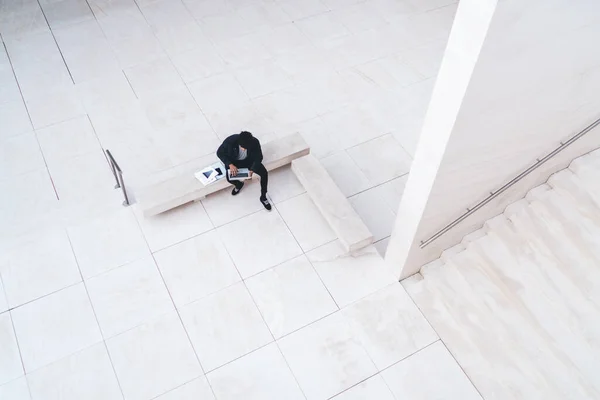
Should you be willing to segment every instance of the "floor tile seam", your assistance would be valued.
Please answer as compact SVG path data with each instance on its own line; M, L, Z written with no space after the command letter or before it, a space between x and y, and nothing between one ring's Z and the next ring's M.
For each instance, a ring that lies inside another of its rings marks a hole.
M368 191L373 189L378 188L395 180L406 176L410 174L410 171L403 174L392 178L383 182L370 187L367 189L362 190L352 195L347 197L348 201L355 197L359 195L363 194ZM391 209L388 204L388 208L396 215L398 211ZM383 239L378 240L379 241Z
M155 31L152 27L138 3L137 0L134 1L140 13L151 30L154 37L158 42L164 54L177 73L187 91L200 111L213 132L216 138L220 139L213 125L207 116L206 113L198 103L195 97L190 90L189 85L195 82L214 76L222 74L223 73L216 73L206 77L186 82L179 70L175 65L170 54L164 47L156 35ZM217 45L213 38L206 35L200 22L196 18L184 1L181 1L181 3L198 28L202 32L203 36L209 43L226 68L227 63L217 49ZM245 90L234 75L232 75L238 84L250 100L250 98ZM185 53L183 51L177 54ZM194 51L194 49L188 51Z
M471 385L475 390L478 394L482 400L485 399L485 398L470 376L459 362L455 355L441 337L440 337L439 341L444 347L450 356L451 356L455 363L460 369Z
M340 20L336 20L336 22L340 23L341 25L345 27L345 29L353 35L356 36L365 32L378 29L382 26L386 26L391 24L384 18L381 19L383 19L383 23L382 24L377 26L377 28L373 28L363 29L356 32L349 28L350 25ZM347 8L358 5L359 4L368 4L368 2L363 0L364 1L358 1L354 3L349 4L345 6L346 9ZM343 8L331 9L330 10L333 14L335 16L336 11L339 11L345 8L341 7Z
M401 58L403 63L414 70L421 79L417 81L407 85L403 86L402 89L405 89L424 82L431 79L437 79L438 73L441 66L441 61L435 63L435 69L436 71L432 74L426 74L421 67L416 64L414 58L410 57L406 57L406 54L412 51L417 51L426 47L436 42L442 40L430 40L400 52L394 54ZM405 113L401 113L398 115L405 115Z
M279 353L284 361L291 375L294 379L298 388L302 394L305 400L309 399L308 398L297 377L290 365L281 348L277 340L275 340L275 344L279 352Z
M37 131L34 131L35 138L38 146L39 151L41 155L47 171L48 177L50 181L56 197L57 201L60 201L60 197L53 179L52 176L47 160L43 152L42 147L40 143Z
M254 297L253 293L247 285L246 280L257 276L293 260L303 257L311 264L311 268L314 270L312 264L304 252L303 254L292 258L285 261L277 265L255 274L246 278L242 279L247 290L262 318L264 322L272 336L274 341L276 342L280 339L309 325L317 321L314 321L310 323L302 326L286 334L276 337L275 336L265 318L264 315ZM331 299L336 306L337 310L330 313L324 316L319 318L319 320L325 318L325 317L334 313L340 309L337 304L322 281L321 283L328 293ZM320 278L315 270L316 275ZM283 219L280 214L281 219ZM295 239L293 233L292 235ZM336 240L335 238L332 242ZM297 244L299 244L296 239Z
M118 375L104 335L104 333L98 318L97 313L82 272L70 237L66 229L65 231L71 250L73 256L77 265L78 269L90 306L92 310L98 331L102 340L103 345L109 360L113 373L118 385L121 395L122 399L126 398L125 397L121 382ZM69 357L74 354L81 352L79 351L75 353L72 353ZM90 348L98 343L89 346L88 348Z
M254 305L256 309L259 313L263 322L270 334L274 342L276 340L274 335L265 318L263 313L257 303L248 286L246 282L246 278L245 278L240 274L244 286ZM226 249L231 261L236 267L239 274L239 270L233 258L227 249ZM280 213L275 205L275 210L280 219L285 223ZM290 230L290 235L294 236ZM289 228L285 227L287 228L289 232ZM288 261L290 260L285 260Z
M439 342L441 342L441 338L440 340L439 338L435 340L419 349L418 349L403 357L399 360L391 364L386 367L381 369L377 374L381 374L388 370L389 370L412 357L434 345ZM381 375L384 381L390 390L391 392L391 389L388 384L388 383L385 378Z
M50 292L27 301L13 307L9 307L8 311L13 312L17 312L21 308L29 305L37 301L56 294L64 290L72 288L83 283L83 279L79 281L75 282L67 285L58 289L56 289Z
M453 0L453 1L449 3L444 5L431 8L425 10L418 13L412 15L417 15L424 14L430 12L435 11L446 8L449 8L459 3L458 0Z
M101 344L104 346L110 359L110 353L106 345L106 340L102 338L94 342L62 356L59 358L36 367L29 371L25 371L25 374L14 380L24 377L28 379L30 375L36 374L42 370L64 361L69 358L89 350L90 349ZM113 371L114 373L114 368L111 360L111 367L113 367ZM115 377L118 379L115 372Z
M290 18L291 22L295 24L299 22L305 21L314 17L315 17L327 14L333 12L333 10L328 7L325 3L323 3L319 0L319 4L320 3L327 8L327 11L323 11L313 14L301 17L296 19L289 13L282 8L282 11Z
M305 255L306 259L307 259L316 275L323 286L326 290L329 296L333 302L337 309L337 311L341 310L342 308L332 294L330 288L326 285L324 280L320 273L318 271L314 264L306 254ZM323 247L340 240L337 238L332 241L322 246L320 246L314 249L315 250L321 247Z
M392 128L392 130L382 133L375 137L372 137L361 142L344 149L344 151L349 152L347 151L351 150L377 140L381 139L385 136L390 135L393 137L393 133L394 131ZM394 140L402 147L404 151L406 151L400 143L394 138ZM354 162L354 158L348 153L348 155ZM359 104L363 104L365 103L361 103Z
M270 91L266 93L262 93L256 96L251 96L246 89L242 84L237 76L238 69L236 67L235 71L231 73L234 77L242 89L249 99L249 103L254 103L254 99L255 100L271 95L278 92L287 90L295 86L296 86L292 79L292 75L284 71L286 78L290 80L290 84L284 86ZM276 61L276 57L271 57L261 64L261 65L269 61ZM266 118L261 112L260 114L261 117ZM242 68L248 68L246 67L239 67Z
M278 341L287 337L323 320L339 312L344 321L348 322L348 317L344 314L344 310L348 308L370 296L377 292L386 288L386 287L394 285L400 283L390 283L390 284L371 293L365 296L323 316L307 324L281 336L276 338L275 341ZM368 351L361 345L364 351L368 354ZM358 339L353 336L353 340L358 341ZM375 367L378 369L376 364L374 363ZM439 340L439 335L438 338L436 341Z
M87 110L83 110L86 112L83 112L75 116L69 117L66 118L55 122L38 127L33 127L32 132L36 131L35 132L43 130L49 128L55 127L66 122L74 121L74 120L82 118L88 115ZM79 97L76 98L81 105ZM83 104L82 107L83 109Z
M341 308L338 304L339 310L340 311L341 311L350 306L356 303L389 286L394 285L399 283L399 281L394 281L396 282L390 282L381 287L378 287L378 288L368 292L368 293L361 297L355 300L354 300L347 304L341 306ZM313 266L313 267L317 273L318 276L321 277L317 268ZM382 258L379 254L379 253L376 252L377 257ZM347 253L341 256L346 256L349 254ZM337 304L337 300L336 302L334 298L334 302ZM329 242L331 243L335 242L335 239L333 242ZM311 263L312 265L312 260Z
M36 169L9 175L4 178L0 176L0 184L13 182L18 180L18 181L22 180L20 178L24 177L25 175L37 173L45 171L47 173L48 173L48 169L47 165L44 165L44 166ZM10 207L2 207L0 210L7 209ZM30 132L28 133L32 133L34 132Z
M397 283L400 284L410 300L415 307L419 312L423 319L424 319L431 330L431 331L435 333L436 337L441 341L441 336L427 316L415 300L408 290L406 290L406 289L402 283L402 279Z
M26 110L31 129L34 130L33 122L23 94L21 85L16 75L14 65L3 37L0 32L0 40L2 43L3 48L8 60L14 80L19 90L20 98L21 101ZM19 134L14 136L21 135ZM14 100L15 102L18 100ZM27 132L22 132L25 133Z
M349 391L354 388L375 377L379 375L380 373L381 372L378 372L371 374L365 378L362 379L358 382L343 390L338 392L331 396L327 397L327 400L335 400L335 396L336 397L344 393Z
M101 276L118 269L129 265L144 259L148 258L153 255L150 251L149 253L137 258L129 260L124 263L118 265L94 274L83 278L83 279L80 283L84 281L88 281ZM69 228L68 226L67 229ZM71 286L73 285L68 285Z
M210 384L209 374L210 374L243 358L261 350L268 346L272 345L277 341L273 340L272 340L267 343L265 343L254 349L238 356L218 366L206 371L205 374L206 377Z
M361 75L362 78L365 78L372 83L373 88L379 90L386 92L390 90L390 89L378 83L370 77L363 73L359 70L357 68L371 63L376 62L394 55L394 52L389 52L382 56L377 56L370 58L365 61L361 61L355 64L354 63L340 67L333 67L339 73L345 73L350 72L353 70ZM356 34L352 34L352 36L357 36L361 33L364 33L365 31ZM399 82L393 77L392 77L398 84L398 86L401 86Z
M86 109L86 111L85 115L94 135L99 146L104 156L106 157L106 150L107 150L104 146L97 131L89 114Z
M166 312L161 315L168 315L174 311L176 314L181 327L185 333L189 344L194 354L201 371L206 374L204 366L203 366L197 351L194 345L190 335L185 325L179 309L177 307L174 300L171 292L167 284L163 274L158 265L158 263L154 255L151 251L150 246L145 236L138 220L134 218L138 227L144 238L147 248L151 255L154 266L158 273L161 279L163 285L168 294L171 301L171 305L173 308L167 312ZM147 323L160 317L155 316L154 318L150 318L150 319L144 323ZM144 325L145 324L141 324L137 327Z
M393 285L397 285L401 283L397 281L394 282L390 282L381 287L378 288L371 291L367 294L349 303L342 306L339 311L342 311L358 303L376 293ZM377 256L380 257L378 253L377 252Z
M210 223L211 223L211 228L205 231L193 234L193 235L186 238L173 243L155 250L151 250L151 254L156 254L179 245L189 240L196 239L203 235L204 235L217 230L217 229L213 224L208 215L208 213L206 213ZM145 233L143 231L144 237L146 237ZM203 208L204 210L204 205Z
M408 88L423 82L438 75L434 74L433 76L429 76L420 71L410 60L406 55L413 51L417 50L432 43L437 40L432 40L430 41L426 41L418 45L411 45L403 50L395 51L387 56L390 57L397 57L400 63L405 66L411 68L413 72L418 76L418 80L407 84L401 84L400 82L398 89L404 90ZM401 113L400 115L405 115Z
M294 334L298 332L331 316L341 311L340 309L336 309L336 310L329 312L326 314L318 318L311 322L305 324L280 336L275 338L276 343L277 342Z
M380 374L384 371L401 362L422 350L432 345L436 342L441 340L436 333L436 339L430 343L406 355L399 360L385 367L381 368L379 366L375 361L369 350L365 346L359 336L351 326L351 318L347 316L344 311L365 298L377 292L386 288L386 287L398 284L399 283L393 283L356 301L345 306L336 312L338 312L348 326L351 340L362 349L369 359L377 372L374 376ZM362 381L352 386L352 387L356 386L363 382L363 381ZM335 395L334 397L340 394L341 392ZM365 380L369 379L373 376L365 379ZM391 393L391 389L389 388ZM345 390L351 389L349 388Z
M14 66L12 60L5 43L1 35L0 36L1 41L2 39L2 44L11 68L12 74L18 87L22 102L28 116L29 123L36 140L40 154L44 163L46 170L54 191L57 200L61 200L60 199L50 172L46 158L44 154L36 131L33 122L30 111L25 100L22 90L21 86L15 72ZM54 39L55 43L58 49L58 44L51 30L50 30ZM43 14L39 0L37 0L38 5ZM44 17L49 27L45 14L44 13ZM64 58L63 59L63 63L66 65ZM72 76L71 78L72 82L74 83ZM8 178L13 180L14 177ZM0 183L4 179L0 179ZM61 55L62 58L62 52Z
M295 259L302 257L306 257L306 252L281 262L266 269L244 278L241 275L238 270L238 273L240 279L227 285L220 288L204 295L198 298L180 305L175 305L176 308L181 309L190 305L206 299L207 298L221 291L231 287L245 281L255 277L265 272L269 271ZM325 246L334 242L339 239L336 238L331 241L320 246L312 250L316 250L320 247ZM229 257L237 272L237 266L231 257L228 251L227 252ZM326 285L321 281L324 287L327 289ZM203 235L201 234L194 236L197 237ZM122 267L128 264L126 264L116 268ZM321 277L317 273L317 276ZM335 302L332 296L332 300ZM220 242L222 240L219 238ZM211 232L209 231L204 233ZM306 259L310 262L310 260ZM159 264L157 261L157 265ZM158 268L160 269L160 265Z
M4 141L14 139L16 138L24 135L33 133L34 129L33 128L22 131L17 131L18 133L11 134L7 136L0 139L0 141ZM12 103L22 102L22 98L21 100L14 100L9 102L1 103L0 102L0 107L7 104Z
M202 374L195 377L185 382L167 390L167 391L161 393L151 398L150 400L156 400L160 397L175 391L185 386L198 379L204 378L208 381L205 374L203 372ZM211 389L212 391L212 386ZM214 397L214 392L213 395Z
M189 90L186 83L174 64L170 56L165 51L165 55L157 58L151 61L147 61L139 63L131 67L126 68L122 68L121 70L129 84L138 102L142 102L143 100L147 100L161 93L168 92L174 88L182 88L186 87ZM162 58L168 60L169 64L173 69L176 73L181 83L174 86L169 86L169 88L161 89L163 88L157 88L151 91L143 90L138 93L133 86L129 77L126 70L130 70L140 65L154 63L160 60Z
M121 69L121 71L120 71L123 75L128 84L129 87L134 95L136 99L136 101L140 106L140 97L133 87L130 80L125 71L125 69Z
M11 379L5 382L0 384L0 389L1 389L15 383L20 380L23 379L25 380L25 384L27 388L27 393L29 394L29 398L27 399L22 399L25 400L32 400L33 398L30 387L28 379L26 374L24 374L16 378Z
M20 342L19 344L19 339L17 333L14 321L12 314L10 310L7 310L8 316L10 318L12 330L19 354L19 359L21 364L20 367L21 374L17 378L11 379L10 383L11 382L15 380L19 379L27 375L27 371L25 369L25 365ZM1 385L0 386L4 385L8 382L6 382Z
M216 227L213 229L217 230L224 227L235 223L252 216L265 211L264 209L260 209L251 213L235 219L226 223L218 225L213 225Z
M306 253L295 256L270 267L266 269L251 275L245 278L243 278L238 270L238 274L240 279L236 281L204 295L198 298L180 305L180 306L175 305L179 310L190 305L206 299L207 298L223 290L227 289L240 283L256 277L261 274L272 270L276 268L281 266L286 263L301 257L306 257ZM334 242L338 240L337 238L331 241L320 246L312 250L316 250L320 247L325 246ZM237 272L237 266L228 251L228 255ZM326 285L321 281L324 287L327 289ZM330 294L334 303L336 302ZM307 256L307 260L310 261ZM317 272L317 276L320 278Z
M293 88L301 88L305 84L311 82L311 78L305 80L297 78L297 74L290 73L289 75L286 71L286 75L290 78L291 83L292 84L284 88L280 88L268 93L257 96L250 98L250 103L260 99L272 94L289 90ZM263 61L263 63L270 61L274 61L280 68L284 68L279 65L278 60L281 55L275 55ZM333 67L331 73L336 75L340 75ZM303 122L317 117L318 113L316 115L300 122ZM249 66L235 67L234 70L241 68L247 67ZM316 47L313 43L309 43L312 47ZM229 72L233 75L235 73Z
M322 285L339 311L340 308L337 302L331 293L329 289L316 269L307 254L302 247L286 221L281 214L279 209L275 203L275 208L278 214L298 246L302 252L302 255L293 258L284 262L284 263L296 258L303 256L309 263L313 271L314 271ZM332 243L339 239L336 234L336 238L311 250L312 251L331 243ZM280 262L280 264L268 269L273 269L278 266L284 264ZM252 276L259 275L256 274Z
M336 69L338 73L347 72L351 72L349 71L355 70L359 67L364 66L368 64L376 62L381 61L395 55L395 53L391 53L385 55L374 58L367 61L362 62L348 66L341 67ZM380 85L380 84L368 77L378 88L385 91L389 90L388 88ZM396 79L392 77L396 81L400 86L400 84ZM385 23L388 25L390 23ZM356 71L359 72L361 71Z
M187 92L192 99L205 120L212 131L215 137L219 142L220 138L215 129L213 125L207 116L206 112L202 108L193 94L187 82L186 83L181 74L173 62L170 55L167 54L167 56L183 82ZM212 152L200 157L204 157L210 155ZM216 157L216 149L214 153ZM194 160L190 160L190 162L192 161Z
M104 338L103 340L105 343L106 346L106 341L122 334L129 331L134 329L148 322L149 321L146 321L138 325L137 326L120 333L115 335L108 338ZM313 322L300 328L299 328L295 331L283 336L282 337L277 339L277 340L281 339L286 336L306 327L324 318L326 318L326 316L325 316L321 318L320 319ZM163 313L162 315L157 317L158 318L160 318L162 316L167 315L173 311L171 309L171 311ZM328 315L330 315L342 310L337 310L332 313ZM182 325L184 328L185 330L185 326L182 321ZM99 342L97 343L92 344L94 345L88 346L90 347L99 343ZM69 354L67 357L72 355L76 353L71 353L73 354ZM76 352L83 351L81 350L80 350ZM272 343L271 341L269 344ZM211 371L208 372L212 372L212 369ZM187 334L187 329L186 332ZM110 352L109 355L110 357ZM114 369L114 364L113 367ZM237 283L239 283L238 281ZM262 347L264 347L263 345ZM245 355L247 355L246 353ZM218 368L220 368L219 366ZM108 352L108 349L107 350Z
M255 308L258 312L264 325L267 329L273 341L276 341L275 337L272 331L267 322L263 313L257 303L252 293L248 287L246 282L242 281L247 294L248 294Z
M39 8L42 13L43 16L50 33L52 36L53 40L60 55L64 65L69 75L71 81L75 86L75 82L71 72L68 66L65 58L59 45L53 30L48 20L44 10L42 6L41 5L40 0L36 0Z
M177 311L175 307L174 308L149 317L143 321L138 323L134 326L129 327L124 330L118 332L107 336L102 335L102 341L108 342L118 337L131 332L139 328L160 320L170 315Z
M208 40L215 49L219 41L209 36L204 30L201 23L191 10L190 10L185 1L181 1L184 7L203 33L204 37ZM238 15L239 9L247 7L248 6L237 7L233 6L229 7L228 10L216 13L207 14L200 19L203 19L207 17L226 16L227 14L234 13L243 19L246 19L242 16ZM257 33L260 31L260 28L238 35L232 36L221 40L224 41L233 40L241 38L241 37ZM286 23L282 23L275 26L278 26Z
M157 36L156 31L151 25L137 0L133 0L136 7L152 33L152 35L156 40L165 56L173 67L177 73L187 91L202 114L217 139L219 138L213 126L207 117L206 114L193 95L186 81L185 80L173 62L171 56ZM185 2L181 1L182 5L203 34L213 47L215 46L211 39L205 36L201 26L192 13ZM220 54L217 52L218 57L224 62ZM122 74L126 75L124 69ZM130 87L133 89L130 82ZM195 49L189 50L194 51Z
M439 341L439 339L424 347L415 351L399 360L386 368L380 369L374 364L375 368L378 372L375 373L345 389L339 392L328 398L328 400L332 400L337 396L348 391L377 376L381 377L387 388L394 399L397 399L394 393L391 389L385 378L383 377L382 373L387 370L409 358Z
M334 314L341 310L338 309L323 316L286 334L276 338L272 334L273 338L267 343L262 345L255 349L243 354L228 362L222 365L206 371L202 375L206 375L224 366L275 342L301 330ZM153 321L158 320L172 314L174 310L170 310L154 316L132 327L108 337L103 337L102 341L105 343L117 337L130 332ZM181 306L180 309L201 301L223 290L241 283L243 281L239 281L210 294L204 297ZM93 344L50 363L51 364L55 362L71 356L79 352L83 351L100 343L99 341ZM181 321L183 328L187 331L186 325ZM247 289L251 297L253 297L248 289ZM265 322L266 327L270 330ZM46 365L40 368L46 367ZM258 311L260 311L257 306Z

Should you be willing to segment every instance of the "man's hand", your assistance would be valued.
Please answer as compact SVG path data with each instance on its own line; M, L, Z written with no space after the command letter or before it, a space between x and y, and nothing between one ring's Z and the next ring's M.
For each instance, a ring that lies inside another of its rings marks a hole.
M229 167L230 171L230 175L232 176L236 176L238 173L238 169L234 164L230 164Z
M250 170L249 173L249 178L251 179L253 176L253 171Z

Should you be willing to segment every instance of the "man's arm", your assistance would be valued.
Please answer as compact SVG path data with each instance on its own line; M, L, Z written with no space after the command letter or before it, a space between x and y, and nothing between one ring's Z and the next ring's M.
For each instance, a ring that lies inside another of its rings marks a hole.
M235 134L226 138L218 149L217 152L217 156L222 162L228 169L230 164L233 164L232 142L235 142Z
M263 158L262 150L259 139L256 139L256 148L254 149L253 158L253 163L251 169L253 170L257 169L260 164L262 164Z
M217 156L226 167L227 168L232 162L228 153L225 142L218 148L217 152Z

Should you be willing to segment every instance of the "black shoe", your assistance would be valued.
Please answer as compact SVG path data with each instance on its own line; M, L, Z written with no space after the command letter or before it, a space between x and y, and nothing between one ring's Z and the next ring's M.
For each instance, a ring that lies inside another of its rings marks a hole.
M234 187L234 189L232 191L232 195L234 196L238 194L239 194L239 193L242 189L244 185L243 181L239 187Z
M266 197L262 198L261 196L260 200L262 204L265 208L266 210L271 211L272 207L270 203Z

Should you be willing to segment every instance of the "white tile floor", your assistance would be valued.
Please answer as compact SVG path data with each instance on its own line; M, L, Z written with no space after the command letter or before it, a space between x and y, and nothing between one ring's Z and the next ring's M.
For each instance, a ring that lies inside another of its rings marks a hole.
M381 258L410 167L419 130L456 7L455 0L120 0L0 1L0 227L0 399L12 400L345 399L433 399L478 398L475 390L396 280L396 274ZM270 194L275 209L267 214L258 201L259 185L251 184L235 199L226 191L153 218L143 218L136 205L124 209L101 150L108 147L120 163L130 190L187 168L204 165L224 136L248 129L265 141L299 131L378 239L378 244L354 255L346 254L289 167L270 174Z

